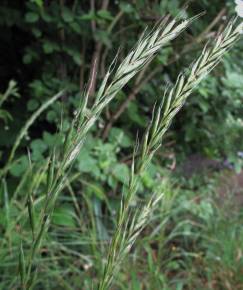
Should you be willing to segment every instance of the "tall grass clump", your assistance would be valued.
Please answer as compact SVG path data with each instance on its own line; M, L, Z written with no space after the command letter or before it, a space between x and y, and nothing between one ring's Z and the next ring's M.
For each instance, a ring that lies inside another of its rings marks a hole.
M36 215L31 193L28 198L28 209L30 222L32 233L32 242L28 254L21 243L19 259L19 264L21 283L22 289L30 289L34 282L37 266L35 262L35 258L49 224L55 205L55 203L61 190L65 184L67 176L75 159L79 153L88 132L100 115L103 110L114 98L119 91L128 83L130 79L142 69L145 65L151 61L159 50L182 32L196 17L180 22L174 20L170 21L168 17L149 33L143 35L137 44L119 66L113 75L115 60L104 78L92 107L88 110L89 88L84 95L75 118L65 139L63 149L61 153L54 149L48 162L48 171L44 205L39 216ZM144 223L151 208L157 203L157 198L147 205L142 212L137 215L138 220L134 219L132 230L133 235L129 238L134 241L134 232L139 230ZM137 186L133 179L130 183L130 187ZM124 207L128 208L129 202L125 202ZM131 226L128 222L129 230L131 232ZM141 226L136 222L140 220ZM123 216L124 209L120 213ZM111 74L113 77L111 81Z
M131 168L128 191L123 196L117 219L117 225L112 239L109 245L108 256L104 268L104 273L101 281L98 287L99 290L108 290L125 256L130 250L137 238L139 234L143 229L147 222L150 214L162 196L161 193L149 200L148 204L132 213L130 209L132 201L138 190L139 178L147 167L156 151L161 147L161 143L164 135L168 129L174 117L182 107L186 100L193 90L210 72L221 60L224 55L235 43L238 39L242 29L241 25L234 28L234 22L231 22L217 38L212 47L205 46L201 54L188 70L178 76L177 80L174 86L168 89L165 93L159 105L155 107L151 121L143 137L143 141L137 147L135 151Z

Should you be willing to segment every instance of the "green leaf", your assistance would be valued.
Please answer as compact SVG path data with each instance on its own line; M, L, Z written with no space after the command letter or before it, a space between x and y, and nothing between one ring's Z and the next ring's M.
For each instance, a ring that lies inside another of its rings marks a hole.
M24 253L22 243L22 241L20 246L19 253L19 272L22 286L23 285L25 284L26 270L26 266Z
M173 51L172 47L168 47L164 49L158 54L157 59L158 60L160 64L166 64L170 56L173 52Z
M1 119L6 123L11 120L13 120L12 116L11 115L8 111L0 109L0 119Z
M27 14L26 12L25 18L26 22L30 23L34 23L38 21L39 17L40 16L36 13L32 12L28 12Z
M74 15L71 10L66 7L63 7L62 10L62 16L64 21L68 23L73 21L74 19Z
M78 157L79 162L78 167L81 173L82 172L92 172L94 169L94 167L97 167L97 160L93 158L90 154L86 149L82 149Z
M99 199L101 200L105 200L106 198L105 191L104 193L103 187L96 183L93 183L85 182L85 184L87 187L89 194L94 195Z
M89 13L85 14L80 17L81 20L96 20L96 16L94 11L90 11Z
M109 11L105 10L99 10L97 13L98 16L103 19L108 20L113 20L113 17Z
M180 13L179 5L179 1L177 0L164 0L166 1L161 1L160 6L160 8L158 12L161 12L161 15L164 15L165 11L168 12L174 16L178 15L179 11Z
M37 6L42 7L43 7L43 0L31 0L31 2L35 3Z
M132 142L128 135L126 135L124 131L119 128L115 127L113 127L110 132L109 137L109 141L112 143L117 143L122 147L127 148L131 146L132 144Z
M18 177L22 175L26 170L28 168L29 162L27 157L25 156L23 156L20 158L15 162L14 162L10 168L10 172L13 176Z
M32 99L28 101L27 106L28 111L33 111L37 109L39 105L39 103L36 99Z
M134 10L133 6L131 4L127 3L121 3L120 6L121 11L122 11L129 14L130 12L131 14Z
M45 143L46 144L50 147L54 147L59 145L62 144L62 139L63 139L61 135L62 134L55 133L57 134L50 134L50 133L45 131L43 134L43 139Z
M154 184L154 178L152 178L152 176L148 173L150 172L145 171L147 172L144 172L141 179L142 179L142 182L146 188L152 189L152 188Z
M36 140L32 141L30 146L33 151L37 151L41 153L45 152L45 151L47 148L47 146L43 140L39 139L34 139Z
M35 232L35 223L36 225L35 216L35 212L33 199L31 195L29 195L28 198L27 206L28 206L29 221L31 226L31 229L33 238L34 240Z
M34 27L32 30L33 35L38 38L41 37L42 33L41 30L38 29Z
M171 261L169 262L167 267L169 268L167 269L176 270L180 269L180 267L179 263L176 262L176 261Z
M58 118L57 114L54 110L50 110L47 114L46 117L49 122L54 122L58 120Z
M200 99L199 102L199 106L203 112L203 113L207 113L209 109L210 104L206 101L202 99Z
M230 71L231 72L227 72L226 78L224 79L223 80L225 86L233 88L242 88L243 84L243 80L242 77L239 73Z
M79 50L75 49L72 47L65 47L64 49L67 53L67 54L71 56L73 60L77 65L81 65L82 63L81 55Z
M70 28L75 32L78 34L81 34L82 32L81 25L79 23L75 22L70 22L72 23L69 23Z
M61 226L72 227L73 229L76 225L75 220L75 213L73 208L67 205L62 205L60 208L60 206L55 209L53 214L52 221L55 224Z
M116 178L116 179L125 184L127 184L129 180L129 170L127 165L125 164L116 164L113 169L112 173Z
M76 64L80 66L82 63L80 55L75 54L74 56L73 54L73 60Z
M43 44L43 49L46 54L50 54L54 52L55 51L59 51L60 49L58 44L53 42L51 42L47 40L45 40L45 42Z
M34 139L36 140L32 141L30 146L32 150L32 154L31 155L33 160L35 161L43 159L43 154L47 149L48 148L46 143L43 140L39 139Z
M44 21L48 23L52 22L53 18L50 16L52 15L50 15L44 10L42 10L41 13L41 17Z
M101 31L97 31L95 35L95 39L100 42L104 44L108 47L110 48L111 46L111 41L109 33L107 31L99 30Z
M135 102L131 102L133 103L130 103L127 109L127 113L130 119L134 122L141 126L145 126L146 122L145 118L140 113L138 109L138 107L136 103Z
M102 207L100 199L94 198L92 200L92 203L94 211L96 223L98 234L98 236L99 240L103 240L107 241L109 239L109 235L107 230L103 222L101 216L102 218Z
M32 58L31 54L25 54L23 57L23 63L26 64L30 64L32 62Z

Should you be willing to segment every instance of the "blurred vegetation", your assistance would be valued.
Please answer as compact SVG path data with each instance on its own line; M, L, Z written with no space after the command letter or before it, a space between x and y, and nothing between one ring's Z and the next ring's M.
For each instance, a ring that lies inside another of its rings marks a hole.
M168 13L174 17L191 17L203 11L207 13L192 24L185 32L161 51L118 95L101 116L86 138L86 142L73 166L54 213L51 226L38 257L40 269L33 289L92 289L101 275L101 265L106 241L111 235L115 219L115 213L119 206L121 187L127 183L136 135L143 132L152 114L151 109L159 96L175 81L182 68L187 67L200 53L205 43L212 41L234 12L233 1L214 0L192 1L186 10L183 2L178 0L69 0L38 0L12 1L2 0L0 7L1 58L0 65L0 163L1 167L0 216L0 289L18 289L18 261L20 237L27 245L30 241L27 204L29 191L33 196L37 213L43 204L43 191L47 177L48 158L51 151L62 144L79 104L84 91L90 90L90 102L94 101L97 90L119 48L117 63L124 58L146 28L152 26ZM147 171L142 176L135 206L152 193L158 191L164 192L164 198L118 275L113 289L161 289L170 290L190 289L239 290L243 288L243 251L242 210L235 205L240 203L233 190L227 196L221 195L219 189L226 173L232 175L241 171L243 145L242 94L243 80L243 44L241 40L207 79L203 81L178 115L165 139L162 147ZM205 172L198 163L191 167L190 178L183 166L194 155L219 165L220 172ZM67 89L63 95L56 95L61 89Z

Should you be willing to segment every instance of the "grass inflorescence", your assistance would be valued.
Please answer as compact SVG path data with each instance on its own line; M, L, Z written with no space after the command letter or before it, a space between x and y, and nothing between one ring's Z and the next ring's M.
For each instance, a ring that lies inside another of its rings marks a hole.
M135 47L118 67L110 84L108 84L111 73L109 70L103 81L97 94L95 102L91 109L87 109L89 95L89 91L85 93L79 109L66 137L61 158L57 159L57 155L55 149L49 160L46 192L46 196L43 208L38 222L32 230L33 234L33 240L26 264L26 273L22 283L24 289L30 289L33 282L33 275L35 275L34 266L35 257L41 244L44 235L48 228L55 205L58 196L65 183L68 172L84 144L85 138L90 129L98 118L105 107L113 100L116 95L129 81L137 73L150 61L163 46L172 40L182 32L196 18L194 18L177 23L176 20L169 21L168 16L164 21L148 34L142 36L138 43ZM33 225L33 214L30 214L30 224ZM28 199L30 203L31 198ZM24 260L22 258L20 262ZM20 268L23 269L22 265Z
M239 27L233 28L233 22L228 25L223 33L219 35L215 42L215 45L211 47L206 46L199 57L188 70L189 73L186 72L179 75L175 85L164 94L161 104L154 111L152 119L143 137L143 141L136 151L140 151L135 161L135 153L131 170L128 191L122 201L117 222L117 226L108 251L108 258L104 270L104 274L98 290L104 290L109 289L111 283L126 253L128 253L135 241L138 235L146 224L149 214L152 212L161 196L159 194L156 200L151 199L145 207L139 210L139 214L131 215L129 208L138 189L138 185L139 177L149 164L156 151L160 148L163 137L175 116L183 106L186 100L193 90L208 73L219 63L223 56L239 38Z

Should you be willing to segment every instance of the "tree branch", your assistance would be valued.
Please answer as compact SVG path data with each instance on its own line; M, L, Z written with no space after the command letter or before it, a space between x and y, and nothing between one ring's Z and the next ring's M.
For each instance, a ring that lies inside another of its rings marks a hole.
M102 48L103 47L102 43L96 41L95 43L95 47L91 62L92 65L91 66L92 68L90 72L89 82L88 86L89 90L88 89L89 93L90 96L94 95L96 89L97 75L99 67L100 59ZM109 4L109 0L103 0L102 3L101 8L102 10L106 10L107 9ZM92 31L94 35L96 35L95 34L97 27L95 20L92 20L91 23ZM90 6L92 11L95 11L95 4L94 0L90 0Z

